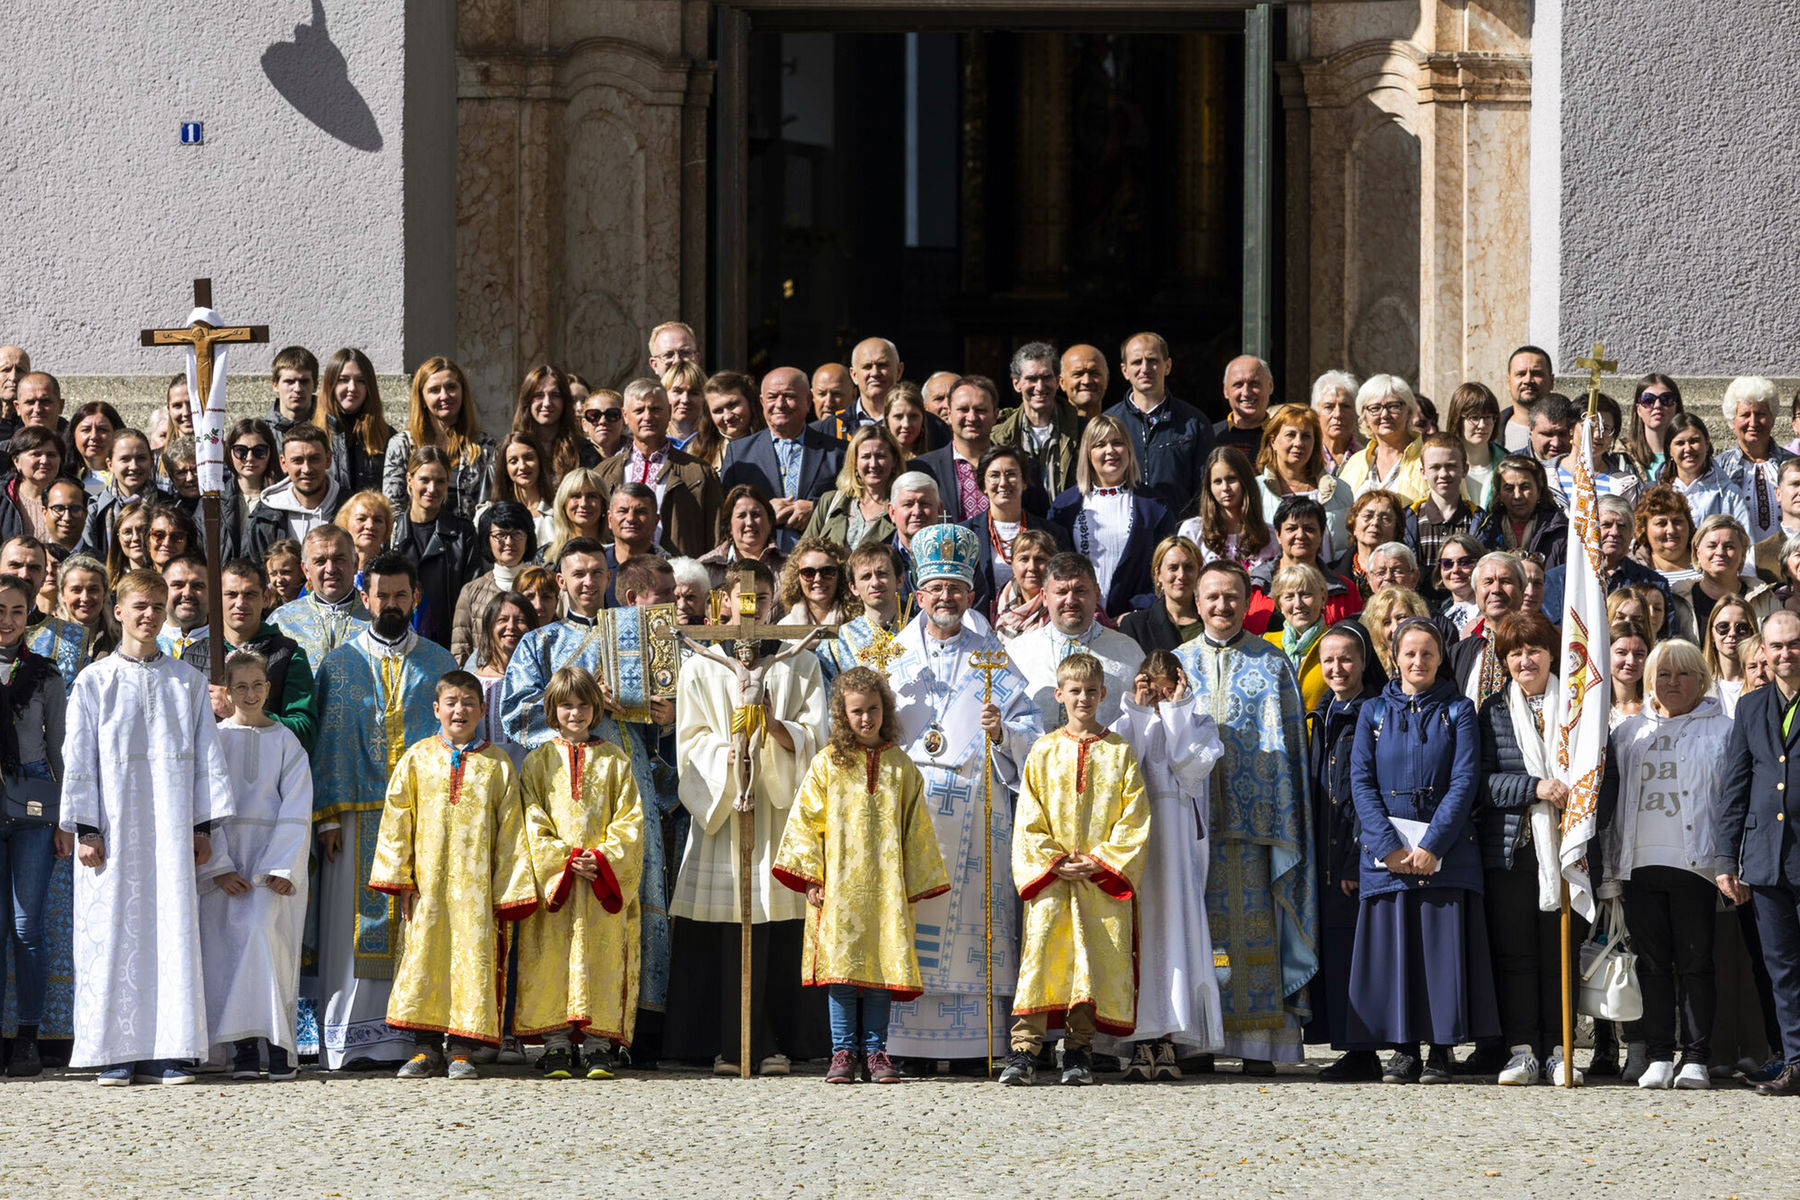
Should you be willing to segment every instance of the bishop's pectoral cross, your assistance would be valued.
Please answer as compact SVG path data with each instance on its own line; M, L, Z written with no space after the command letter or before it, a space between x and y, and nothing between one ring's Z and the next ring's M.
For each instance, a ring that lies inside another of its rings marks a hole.
M185 328L142 330L141 346L190 346L195 354L194 393L189 399L196 429L196 452L201 461L223 461L223 409L212 410L210 404L215 363L214 347L230 344L268 343L268 326L215 326L198 318ZM209 610L208 631L211 683L223 685L225 655L220 543L221 503L219 490L208 488L202 499L205 530ZM212 310L211 278L193 279L194 309Z
M773 665L812 647L822 638L837 632L836 624L769 624L758 620L758 600L753 572L739 569L736 593L714 594L710 625L683 627L681 635L695 653L733 670L739 684L739 697L731 720L732 776L738 788L735 801L738 857L738 893L741 931L740 1028L739 1076L748 1079L751 1071L751 972L752 906L751 879L754 850L755 770L767 732L767 672ZM760 657L760 644L767 639L793 642L767 658ZM698 643L733 641L735 655L731 659ZM731 621L720 620L729 606Z

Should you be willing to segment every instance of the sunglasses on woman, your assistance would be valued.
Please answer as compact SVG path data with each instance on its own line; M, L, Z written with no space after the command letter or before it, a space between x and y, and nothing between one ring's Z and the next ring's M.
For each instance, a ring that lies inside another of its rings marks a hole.
M262 460L268 458L271 452L269 446L258 444L253 445L245 444L239 444L231 446L231 452L234 458Z
M617 421L622 419L622 408L615 407L602 409L597 408L584 410L581 416L584 422L590 424L599 424L605 422Z
M812 581L821 578L835 578L838 573L838 568L832 564L825 566L811 566L798 568L797 573L800 577L808 581Z
M1673 393L1644 392L1638 398L1637 402L1640 407L1675 407L1678 403L1677 397Z
M1712 629L1714 633L1720 636L1735 634L1741 637L1750 635L1753 631L1752 625L1745 622L1725 622L1712 625Z
M1472 557L1463 556L1449 558L1441 557L1437 564L1440 571L1467 571L1473 568L1475 561Z

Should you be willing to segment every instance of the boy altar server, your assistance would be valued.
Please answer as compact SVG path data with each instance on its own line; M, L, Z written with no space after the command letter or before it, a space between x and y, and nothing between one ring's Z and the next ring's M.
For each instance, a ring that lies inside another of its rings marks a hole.
M415 1032L417 1052L397 1073L400 1078L424 1078L444 1069L450 1079L471 1079L477 1074L468 1057L477 1044L498 1046L501 1039L497 963L503 958L497 922L519 921L537 909L537 890L526 842L517 779L508 756L476 734L484 715L484 688L472 674L454 669L438 680L434 708L442 728L437 736L415 743L401 758L389 783L369 886L398 897L406 935L387 1010L388 1024ZM448 1067L439 1044L447 1038Z
M1024 903L1024 935L1009 1058L999 1082L1013 1086L1029 1084L1050 1017L1060 1015L1066 1030L1061 1081L1072 1086L1092 1083L1091 1045L1096 1029L1122 1038L1135 1028L1135 886L1142 871L1151 818L1145 786L1132 748L1096 719L1105 693L1103 664L1083 652L1064 659L1057 669L1056 700L1068 714L1065 727L1038 740L1028 757L1018 801L1012 849L1013 878Z
M197 873L213 859L210 823L232 814L233 794L204 675L158 650L156 640L166 613L167 585L153 570L132 570L117 585L114 615L120 627L119 649L81 672L68 702L60 828L79 837L74 884L74 1015L70 1067L99 1067L102 1086L191 1083L194 1076L175 1060L204 1059L210 1051L198 924ZM212 870L230 869L221 855Z

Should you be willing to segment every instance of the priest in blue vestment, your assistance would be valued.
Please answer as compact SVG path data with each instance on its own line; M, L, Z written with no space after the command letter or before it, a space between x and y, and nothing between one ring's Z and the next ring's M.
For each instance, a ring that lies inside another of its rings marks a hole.
M1307 986L1317 970L1317 899L1313 870L1302 698L1291 665L1280 648L1242 629L1251 586L1247 573L1233 561L1216 560L1202 568L1196 589L1204 631L1176 652L1201 710L1214 719L1225 748L1212 791L1209 820L1210 860L1205 902L1214 949L1229 956L1230 974L1221 984L1225 1056L1243 1058L1245 1074L1274 1074L1273 1062L1302 1060L1301 1029L1308 1015Z

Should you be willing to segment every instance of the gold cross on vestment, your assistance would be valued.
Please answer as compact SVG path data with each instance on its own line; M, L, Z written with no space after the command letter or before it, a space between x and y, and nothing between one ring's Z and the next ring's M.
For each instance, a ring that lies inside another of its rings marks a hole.
M1577 366L1589 372L1589 393L1587 414L1591 416L1596 412L1602 377L1603 373L1615 372L1618 365L1616 361L1604 359L1604 346L1597 342L1593 345L1591 355L1577 360Z
M877 624L870 641L856 654L858 662L874 669L885 677L889 675L890 664L903 653L896 637L883 626Z

